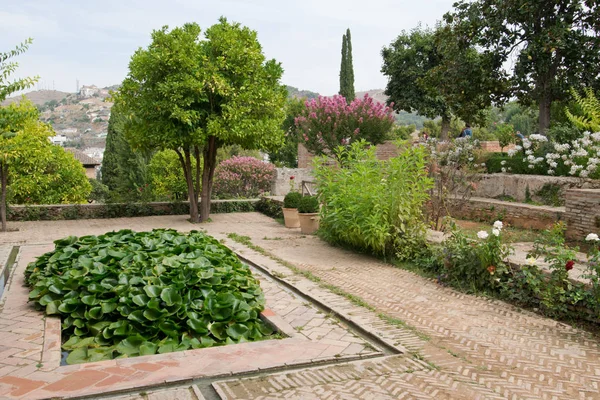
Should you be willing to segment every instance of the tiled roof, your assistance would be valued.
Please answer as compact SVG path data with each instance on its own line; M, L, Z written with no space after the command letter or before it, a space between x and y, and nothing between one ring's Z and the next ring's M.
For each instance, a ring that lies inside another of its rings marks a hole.
M65 148L65 150L71 152L75 157L78 161L80 161L82 165L87 166L96 166L101 164L101 163L77 149L73 148Z

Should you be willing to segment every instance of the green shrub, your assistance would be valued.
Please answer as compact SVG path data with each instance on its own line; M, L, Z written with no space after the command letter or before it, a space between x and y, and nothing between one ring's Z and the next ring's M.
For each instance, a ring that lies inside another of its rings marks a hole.
M63 337L68 338L62 347L70 352L66 362L70 364L177 351L264 339L273 333L258 316L266 304L260 285L247 266L242 264L234 253L211 237L196 231L185 234L162 229L137 233L127 229L98 236L70 237L56 241L56 249L43 255L27 267L25 273L26 281L31 289L29 297L38 309L45 309L46 315L60 315L62 319Z
M265 215L275 219L279 218L283 218L282 208L279 203L267 198L262 198L257 202L256 202L254 206L256 211L265 214Z
M91 185L92 189L88 197L88 202L98 202L103 203L110 193L108 187L96 179L88 178L89 182Z
M283 205L284 208L292 208L290 209L298 208L300 201L302 197L301 193L292 191L287 194L284 198Z
M549 183L545 183L535 194L540 200L541 204L557 207L564 206L565 202L563 195L563 191L560 185Z
M350 246L356 249L387 256L397 255L401 260L409 258L423 246L425 239L425 225L423 221L423 206L428 197L427 192L432 187L432 180L427 177L426 166L426 151L421 147L405 147L398 156L386 161L377 160L374 148L367 148L365 141L354 143L347 148L338 148L337 160L344 160L336 166L330 167L327 157L320 157L315 160L315 174L320 200L322 204L320 230L323 238L330 242Z
M298 206L298 212L301 213L317 213L319 210L319 202L316 196L305 196L303 197L302 197Z

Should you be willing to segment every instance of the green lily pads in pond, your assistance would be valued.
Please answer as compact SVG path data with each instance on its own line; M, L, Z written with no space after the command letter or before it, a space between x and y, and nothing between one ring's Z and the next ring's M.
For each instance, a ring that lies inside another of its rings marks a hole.
M61 315L64 339L63 350L70 352L65 361L70 364L194 349L270 338L273 331L258 318L264 307L264 296L258 281L230 250L213 238L201 232L193 231L188 234L181 234L173 230L160 229L149 232L118 231L98 236L72 237L56 241L55 250L41 256L27 267L25 273L26 281L31 289L29 297L36 307L50 315Z

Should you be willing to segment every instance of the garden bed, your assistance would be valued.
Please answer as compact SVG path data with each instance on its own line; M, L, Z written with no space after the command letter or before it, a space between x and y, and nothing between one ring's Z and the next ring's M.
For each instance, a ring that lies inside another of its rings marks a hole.
M172 230L158 230L137 233L127 229L98 236L70 237L57 241L55 250L43 255L27 267L25 274L27 284L32 288L29 297L38 309L45 309L46 315L60 315L62 322L63 350L70 352L65 361L70 364L177 351L268 339L274 337L274 330L260 316L265 304L264 296L258 282L252 275L248 267L242 264L234 253L210 236L194 231L184 235Z

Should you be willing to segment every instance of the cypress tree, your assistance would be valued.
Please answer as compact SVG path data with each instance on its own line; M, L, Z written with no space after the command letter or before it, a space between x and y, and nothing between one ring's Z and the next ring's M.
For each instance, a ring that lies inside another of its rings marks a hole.
M116 190L118 183L118 158L117 153L120 142L120 134L116 128L117 123L116 121L118 117L116 110L112 110L108 125L105 150L104 152L101 169L101 182L105 185L112 191Z
M349 102L355 99L354 81L354 75L352 61L352 50L350 30L348 28L346 34L343 35L342 46L342 56L340 72L340 95L344 96L348 102Z

